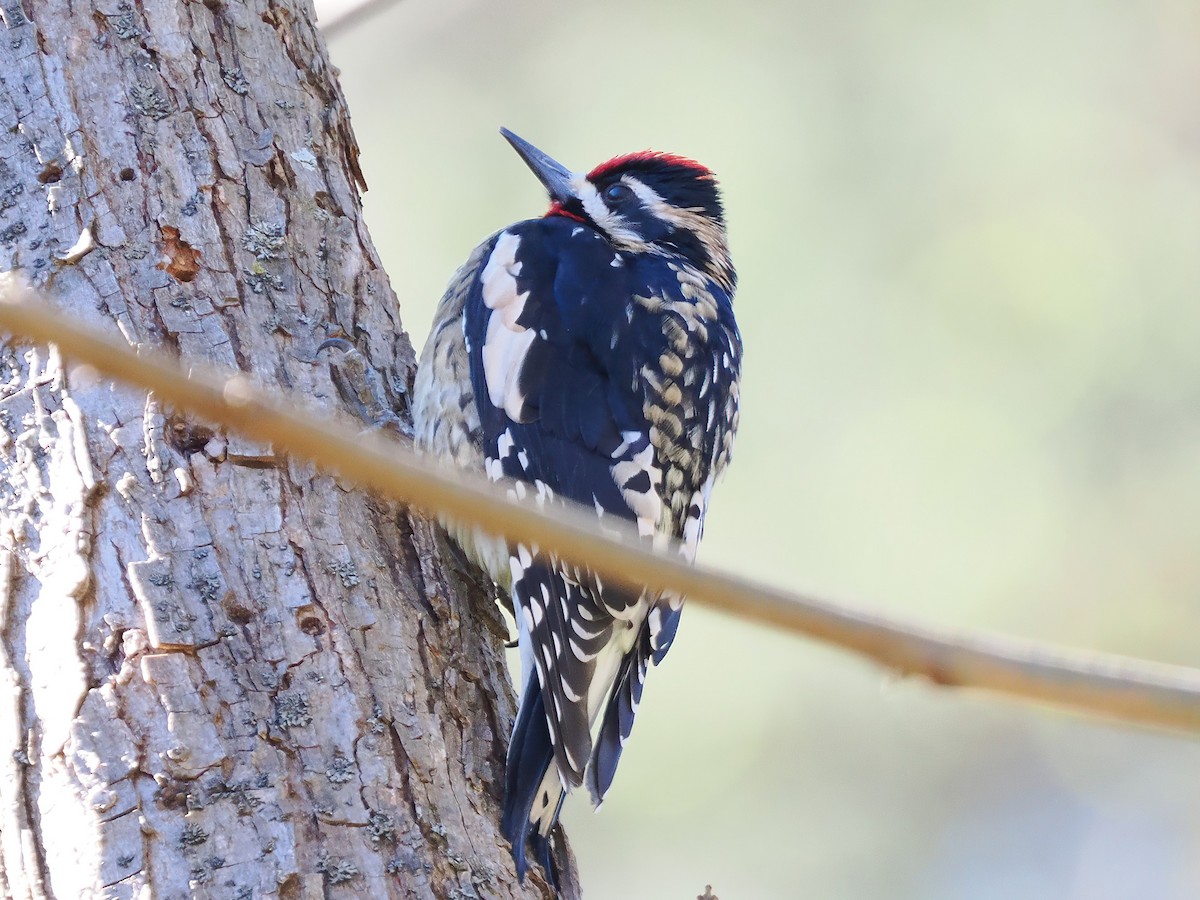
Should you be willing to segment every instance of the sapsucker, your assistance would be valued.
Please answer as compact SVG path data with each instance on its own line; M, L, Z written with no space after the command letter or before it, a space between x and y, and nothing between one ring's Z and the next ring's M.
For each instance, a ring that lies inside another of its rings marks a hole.
M501 131L549 191L551 206L544 216L513 224L484 241L457 272L442 299L418 368L413 399L416 445L425 452L512 482L511 491L544 505L573 500L604 518L628 519L653 546L678 545L689 560L694 557L714 481L729 461L738 418L741 343L731 304L736 278L727 247L724 214L714 175L705 167L684 157L648 151L617 157L584 174L573 173L516 135ZM503 827L522 878L531 849L553 878L549 839L566 793L586 781L597 806L610 786L638 705L648 664L661 662L675 637L682 597L627 590L529 546L488 539L466 528L452 528L461 545L512 595L523 671L523 693L507 756Z

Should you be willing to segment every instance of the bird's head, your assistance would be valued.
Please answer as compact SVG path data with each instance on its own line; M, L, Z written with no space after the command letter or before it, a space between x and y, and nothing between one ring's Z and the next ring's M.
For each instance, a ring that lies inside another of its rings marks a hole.
M500 131L548 190L552 204L547 214L565 216L596 227L617 250L681 257L732 293L737 278L728 251L723 208L714 174L701 164L681 156L651 151L640 151L611 159L586 173L573 172L509 130Z

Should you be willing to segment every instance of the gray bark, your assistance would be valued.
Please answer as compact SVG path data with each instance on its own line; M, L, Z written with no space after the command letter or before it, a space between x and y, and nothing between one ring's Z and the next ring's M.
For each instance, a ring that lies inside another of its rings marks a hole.
M551 894L537 875L518 886L498 823L504 744L514 707L503 658L504 624L490 598L426 521L267 447L221 433L144 395L91 378L49 349L5 342L0 358L0 894L11 897L545 897ZM246 372L330 410L342 404L318 344L345 333L401 412L415 359L394 296L360 216L357 151L344 101L308 4L302 0L93 0L3 0L0 43L0 269L17 269L70 314L131 343ZM563 859L567 894L576 892L573 864Z

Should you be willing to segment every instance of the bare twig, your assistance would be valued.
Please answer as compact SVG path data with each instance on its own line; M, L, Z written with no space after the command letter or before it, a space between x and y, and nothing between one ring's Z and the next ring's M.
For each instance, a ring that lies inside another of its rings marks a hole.
M398 0L362 0L340 11L318 25L328 41L333 39L368 21L400 1Z
M595 519L573 508L546 512L508 500L500 488L471 473L448 471L412 454L404 445L378 437L350 438L358 430L302 408L300 403L256 388L244 374L225 375L193 366L186 376L177 362L157 353L135 353L127 346L56 312L23 288L6 288L0 280L0 328L36 341L56 344L63 354L124 382L155 392L160 398L228 428L329 469L376 491L518 541L537 545L626 584L679 591L693 601L745 619L809 636L860 654L900 674L922 676L939 685L981 688L1030 701L1147 725L1200 732L1200 670L1101 654L1073 651L987 634L955 634L781 591L646 551L627 530L617 540L597 533Z

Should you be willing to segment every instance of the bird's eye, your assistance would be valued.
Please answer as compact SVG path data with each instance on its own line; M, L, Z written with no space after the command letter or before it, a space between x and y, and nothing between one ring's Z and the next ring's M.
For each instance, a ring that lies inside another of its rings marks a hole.
M631 191L624 183L617 183L607 187L603 193L603 198L610 203L620 203L627 199L631 196Z

